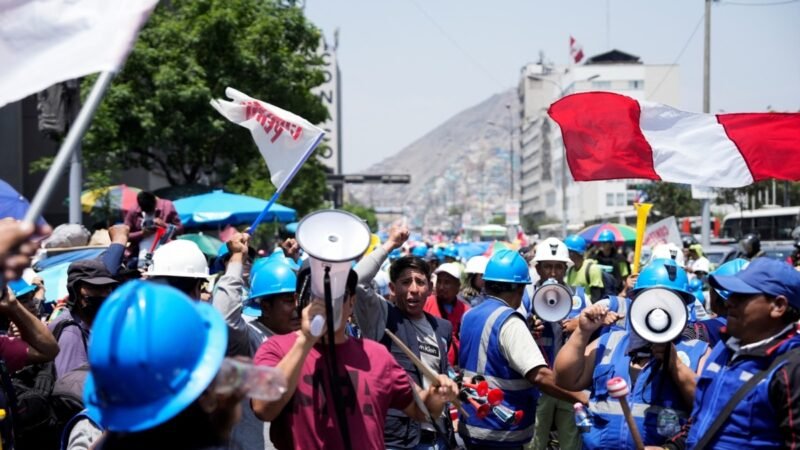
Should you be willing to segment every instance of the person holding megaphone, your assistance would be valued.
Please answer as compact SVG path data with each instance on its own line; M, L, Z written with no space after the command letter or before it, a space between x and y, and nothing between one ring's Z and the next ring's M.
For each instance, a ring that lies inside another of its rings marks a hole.
M565 389L590 391L589 409L593 419L593 427L583 434L584 449L636 448L634 433L628 424L633 421L644 445L662 445L679 431L688 418L694 397L695 379L702 369L709 352L707 344L698 340L687 340L681 336L687 325L687 305L695 299L689 290L687 273L671 259L660 259L653 261L642 270L631 293L632 300L625 329L615 328L590 343L591 335L603 326L613 323L619 317L604 303L596 304L584 309L579 318L579 325L557 356L555 363L556 382ZM631 390L627 402L619 400L607 385L608 381L618 377L625 381Z
M459 431L468 449L521 448L530 441L534 433L534 422L540 390L554 397L572 402L587 402L585 393L564 390L555 385L553 375L526 324L525 318L519 311L526 285L532 283L527 263L517 251L505 249L497 251L489 261L484 273L485 300L464 316L461 331L462 348L459 354L459 364L465 371L465 377L483 377L491 387L501 389L503 393L502 410L514 413L515 421L505 420L506 414L499 413L492 407L492 413L482 417L477 412L474 404L463 404L469 416L461 415L459 422ZM538 245L548 245L546 241Z

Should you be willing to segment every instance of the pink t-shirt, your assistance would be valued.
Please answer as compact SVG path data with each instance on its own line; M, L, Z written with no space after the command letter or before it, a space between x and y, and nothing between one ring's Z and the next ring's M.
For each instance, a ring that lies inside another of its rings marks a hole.
M17 338L5 336L0 336L0 357L2 357L5 362L8 371L12 373L25 367L27 363L28 349L28 345L22 340Z
M349 386L341 386L353 449L381 449L385 447L383 434L386 414L389 408L404 410L413 400L413 393L410 379L384 346L371 340L349 338L346 342L337 345L337 359L340 367L344 366L349 374L350 381ZM327 346L318 343L312 348L301 369L297 390L279 417L271 426L271 438L278 449L344 449L330 390L328 365L322 355L327 353ZM296 332L285 335L274 336L261 345L254 358L255 365L275 366L287 354L297 339Z

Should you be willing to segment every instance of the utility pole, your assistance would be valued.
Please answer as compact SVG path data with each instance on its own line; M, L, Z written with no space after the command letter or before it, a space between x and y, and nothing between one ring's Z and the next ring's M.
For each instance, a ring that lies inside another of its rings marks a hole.
M703 113L710 113L710 71L711 11L711 6L712 0L704 0L705 4L705 12L704 19L705 23L704 42L703 79ZM707 247L710 243L710 199L701 199L702 209L701 238L702 245Z
M506 103L506 108L508 112L509 118L509 138L510 160L510 200L513 201L514 197L514 180L515 176L514 163L514 158L513 131L513 115L511 111L511 105Z

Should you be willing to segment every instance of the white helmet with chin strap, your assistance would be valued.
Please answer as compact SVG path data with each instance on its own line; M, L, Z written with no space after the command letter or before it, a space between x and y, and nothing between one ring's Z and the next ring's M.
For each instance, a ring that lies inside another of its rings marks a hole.
M197 278L207 278L209 275L209 269L205 256L195 243L187 240L178 239L167 243L159 247L153 254L153 259L152 264L146 273L146 277L174 277Z
M566 263L569 268L573 263L569 256L569 252L564 242L554 237L550 237L542 241L537 244L533 261L534 265L541 261L554 261Z

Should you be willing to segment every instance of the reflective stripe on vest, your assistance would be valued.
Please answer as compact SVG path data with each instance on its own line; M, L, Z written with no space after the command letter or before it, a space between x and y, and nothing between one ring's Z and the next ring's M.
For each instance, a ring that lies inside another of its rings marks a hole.
M492 332L492 330L497 320L504 312L503 308L498 308L494 311L493 311L487 320L482 331L481 336L476 371L481 374L485 372L487 353L489 342Z
M498 442L517 441L524 441L530 438L534 432L534 426L533 424L526 428L521 430L511 431L495 430L491 430L466 424L465 426L468 431L471 438L486 441Z
M531 386L530 382L525 379L506 380L489 375L483 374L483 377L492 388L498 388L505 391L510 390L522 390L529 389ZM467 377L473 377L479 374L465 369L464 374Z

